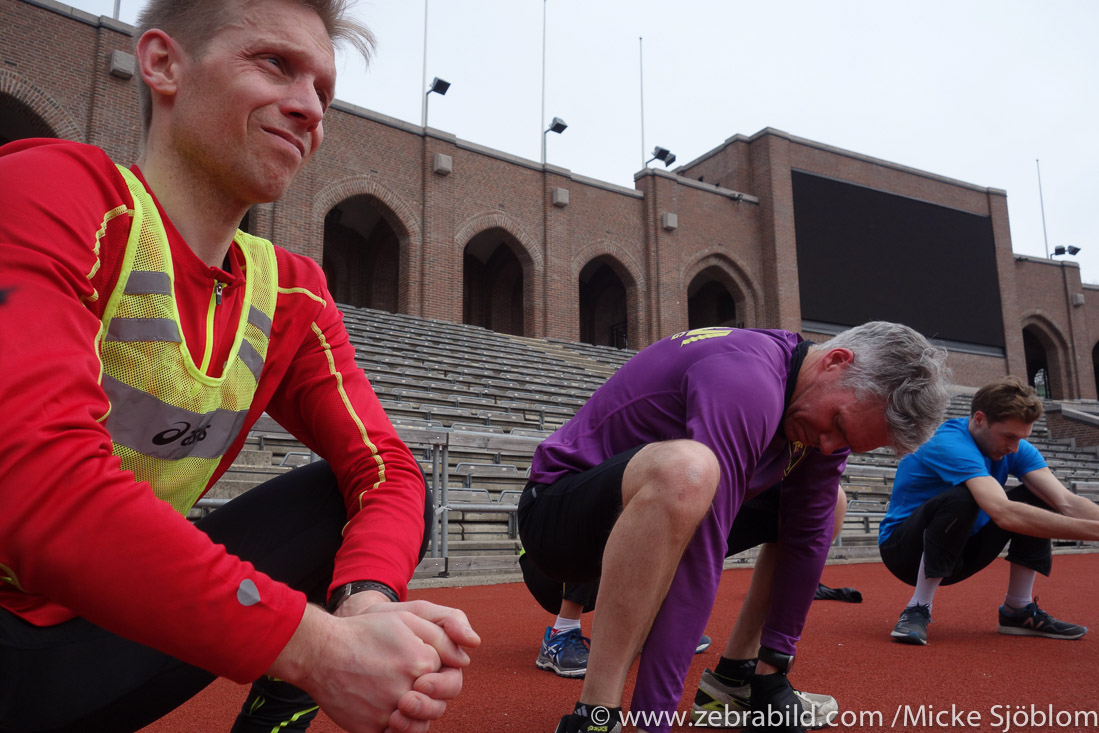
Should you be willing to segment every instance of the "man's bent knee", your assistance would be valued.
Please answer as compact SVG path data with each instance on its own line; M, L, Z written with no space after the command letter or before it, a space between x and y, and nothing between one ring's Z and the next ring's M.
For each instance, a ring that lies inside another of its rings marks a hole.
M691 521L699 521L711 505L721 473L716 456L710 448L698 442L689 440L677 440L647 445L631 460L624 474L622 484L622 500L624 506L643 495L645 501L659 503L665 511Z

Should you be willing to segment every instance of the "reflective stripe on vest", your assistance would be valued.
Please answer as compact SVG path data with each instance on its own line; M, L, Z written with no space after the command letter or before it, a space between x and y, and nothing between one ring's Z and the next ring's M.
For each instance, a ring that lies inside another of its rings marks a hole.
M277 264L272 244L238 231L235 240L244 256L246 277L244 299L234 341L221 377L209 377L194 362L186 343L174 295L174 274L170 249L156 205L135 175L120 166L134 201L133 220L118 282L104 309L99 344L103 371L102 386L112 405L105 424L123 468L151 485L155 494L185 514L204 491L217 466L240 435L262 371L267 353L277 295Z

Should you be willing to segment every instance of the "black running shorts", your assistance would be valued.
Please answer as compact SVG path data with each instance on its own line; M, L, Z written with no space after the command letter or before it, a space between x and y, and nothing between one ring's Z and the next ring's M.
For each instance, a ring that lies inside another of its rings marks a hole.
M528 483L521 496L518 507L518 524L520 536L526 554L542 573L557 581L587 582L599 578L604 546L622 507L622 478L628 462L645 446L641 445L623 452L584 472L568 475L551 484Z
M518 510L519 531L525 552L524 573L528 586L549 584L556 588L564 581L580 583L599 579L602 555L609 534L622 509L622 479L627 464L643 445L621 453L584 472L568 475L551 484L528 483L520 499ZM729 531L727 557L764 543L777 541L780 491L777 484L743 504Z

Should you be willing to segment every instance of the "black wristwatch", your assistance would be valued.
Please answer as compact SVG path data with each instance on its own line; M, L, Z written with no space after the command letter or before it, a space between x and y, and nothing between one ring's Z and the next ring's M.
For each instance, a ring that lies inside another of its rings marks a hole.
M382 583L375 581L355 581L343 585L334 590L329 599L326 609L331 613L335 611L341 601L345 598L356 593L371 590L379 592L386 596L393 602L397 602L399 598L396 592L388 586Z
M795 660L794 655L782 653L765 646L760 646L758 659L776 668L783 673L787 673L791 670Z

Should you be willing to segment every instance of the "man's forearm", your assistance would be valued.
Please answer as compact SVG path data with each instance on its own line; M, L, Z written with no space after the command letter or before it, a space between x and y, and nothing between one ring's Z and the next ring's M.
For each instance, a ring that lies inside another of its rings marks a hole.
M1095 520L1099 521L1099 504L1083 496L1073 494L1066 507L1063 513L1067 516L1080 519Z
M1099 540L1099 516L1079 517L1066 515L1017 502L1006 502L990 515L997 526L1009 531L1032 536L1059 539Z

